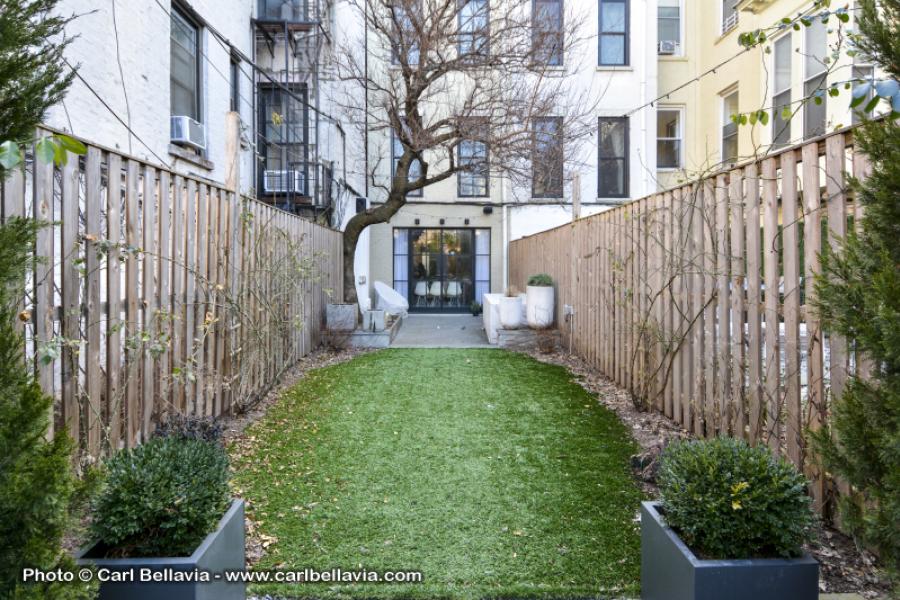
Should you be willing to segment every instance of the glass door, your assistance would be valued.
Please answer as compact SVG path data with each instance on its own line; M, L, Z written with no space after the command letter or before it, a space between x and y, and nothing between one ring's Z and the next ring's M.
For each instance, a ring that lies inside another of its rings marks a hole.
M422 311L464 312L468 309L475 295L475 258L474 229L410 229L409 234L409 272L408 295L411 310Z

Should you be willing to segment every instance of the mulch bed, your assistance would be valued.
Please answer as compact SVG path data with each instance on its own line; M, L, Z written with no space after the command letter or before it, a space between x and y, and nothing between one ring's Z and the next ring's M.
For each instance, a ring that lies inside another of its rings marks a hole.
M656 463L660 452L671 441L691 437L687 431L661 413L638 410L631 399L630 394L599 374L579 357L562 352L544 353L532 350L529 355L540 361L565 367L571 371L580 385L616 414L631 429L633 437L642 449L642 453L633 458L633 467L643 489L649 496L658 496L658 489L654 483ZM856 593L868 599L889 598L890 587L886 578L880 571L874 556L857 545L853 539L827 524L821 523L818 528L816 541L806 547L807 551L820 562L820 593Z

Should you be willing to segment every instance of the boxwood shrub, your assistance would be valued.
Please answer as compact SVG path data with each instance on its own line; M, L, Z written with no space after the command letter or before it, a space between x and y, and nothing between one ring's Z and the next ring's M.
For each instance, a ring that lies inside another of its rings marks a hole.
M751 447L745 441L722 437L710 440L676 442L663 453L658 479L665 521L698 556L709 559L779 558L797 557L801 552L801 546L810 539L814 519L807 491L808 481L787 460L773 456L766 447Z
M107 556L189 556L208 533L213 531L226 510L229 500L227 455L220 444L181 436L154 437L144 444L133 449L120 451L106 462L106 481L93 502L92 532L105 549Z
M536 274L530 276L527 284L528 286L545 287L550 287L554 284L551 276L547 274Z

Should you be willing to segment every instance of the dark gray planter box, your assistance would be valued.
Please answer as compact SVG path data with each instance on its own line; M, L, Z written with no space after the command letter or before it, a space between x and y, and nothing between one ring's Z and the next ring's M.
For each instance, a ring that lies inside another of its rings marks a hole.
M793 559L700 560L664 522L657 502L643 502L641 510L641 578L642 600L818 600L818 563L808 555Z
M103 558L104 550L96 544L83 549L77 556L77 565L94 566L99 570L106 569L110 572L133 573L135 581L125 582L105 582L100 585L99 600L244 600L245 595L245 583L226 583L223 576L217 580L215 576L225 570L245 570L244 504L242 500L234 500L214 531L207 536L190 557L148 557L115 559ZM157 573L181 571L190 572L196 570L210 572L210 582L141 582L140 575L145 568Z

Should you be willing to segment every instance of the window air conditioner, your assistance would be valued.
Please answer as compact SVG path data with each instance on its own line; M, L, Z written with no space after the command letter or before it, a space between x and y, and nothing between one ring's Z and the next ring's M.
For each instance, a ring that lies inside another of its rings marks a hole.
M658 55L673 55L677 52L679 45L678 41L670 40L660 40L658 43Z
M193 147L199 150L204 150L206 147L206 131L203 124L187 116L171 116L171 127L170 138L173 143L185 145Z
M265 170L263 177L263 188L265 193L291 193L303 195L305 186L303 172L282 170Z

